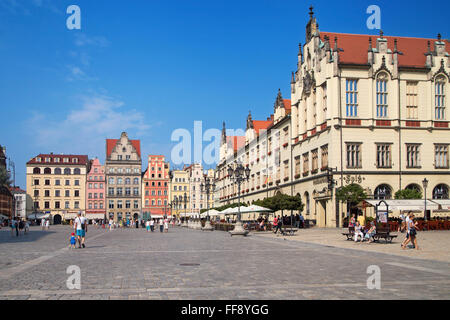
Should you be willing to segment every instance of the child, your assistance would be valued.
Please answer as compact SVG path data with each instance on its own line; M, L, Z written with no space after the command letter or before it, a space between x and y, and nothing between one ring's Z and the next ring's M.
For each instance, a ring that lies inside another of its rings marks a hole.
M71 234L70 243L70 247L71 249L75 249L76 240L75 235L75 233L73 233Z

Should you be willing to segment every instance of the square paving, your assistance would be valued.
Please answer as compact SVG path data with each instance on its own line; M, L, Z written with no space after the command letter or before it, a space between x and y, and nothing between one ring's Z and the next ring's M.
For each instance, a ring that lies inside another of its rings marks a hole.
M71 250L67 247L71 229L67 226L52 226L48 232L34 226L29 234L18 237L12 237L9 229L0 229L0 299L211 299L280 299L284 300L313 299L450 299L450 264L444 261L417 259L377 252L351 249L300 241L289 241L282 237L270 237L252 234L246 238L232 237L227 233L218 231L206 232L176 227L163 234L159 232L148 233L143 229L120 229L109 231L90 226L87 236L87 248ZM367 288L367 268L372 265L379 266L381 271L381 290ZM81 271L81 290L69 290L66 283L70 275L65 272L72 265L79 266Z

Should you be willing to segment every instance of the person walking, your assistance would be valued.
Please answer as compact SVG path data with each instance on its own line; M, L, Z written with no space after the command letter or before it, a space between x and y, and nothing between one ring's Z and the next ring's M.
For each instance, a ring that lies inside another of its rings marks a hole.
M300 213L299 219L300 217L300 222L301 228L305 228L304 218L302 214Z
M402 249L405 250L408 243L409 242L411 242L416 250L420 250L419 249L417 241L417 238L418 222L414 220L415 215L411 213L411 215L407 223L407 227L409 236L408 236L402 244Z
M29 231L30 227L30 223L27 219L25 222L25 225L24 234L27 234Z
M16 223L15 219L11 219L10 225L11 227L11 236L14 236L14 232L16 227Z
M45 223L45 229L48 231L49 230L50 222L48 218Z
M151 232L154 232L154 226L155 222L154 219L151 219L150 222L150 228Z
M86 218L81 216L81 213L78 213L74 223L74 228L76 231L76 233L79 245L79 248L85 248L85 238L87 230Z
M160 231L162 234L164 230L164 224L163 219L159 219L159 223Z
M148 219L145 224L146 228L146 231L149 232L150 232L150 222Z
M167 234L169 227L169 222L167 218L165 218L164 221L164 232L166 232Z

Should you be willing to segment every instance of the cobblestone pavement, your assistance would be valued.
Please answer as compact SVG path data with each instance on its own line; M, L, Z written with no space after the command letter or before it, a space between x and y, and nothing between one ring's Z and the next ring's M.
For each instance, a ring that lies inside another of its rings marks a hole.
M195 299L281 299L285 300L298 299L450 299L450 264L442 261L417 259L298 241L290 241L279 238L251 235L247 238L233 237L223 231L205 232L181 228L172 228L168 234L148 233L143 229L123 229L111 231L93 228L89 229L86 249L68 250L68 240L71 229L66 226L56 226L47 231L32 227L31 233L13 238L8 229L0 229L0 299ZM381 290L368 290L367 285L367 267L375 264L381 268ZM81 290L69 290L65 284L69 276L66 272L69 265L78 265L81 270Z

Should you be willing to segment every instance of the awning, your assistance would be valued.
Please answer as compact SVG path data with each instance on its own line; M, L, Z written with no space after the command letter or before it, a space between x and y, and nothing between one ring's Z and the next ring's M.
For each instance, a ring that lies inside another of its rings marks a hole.
M88 213L84 216L88 219L105 219L105 214L98 213L94 213L90 214Z
M392 211L409 211L407 210L416 211L421 211L425 210L425 200L417 199L411 199L399 200L384 200ZM426 203L427 210L439 210L439 205L433 201L427 200ZM381 200L364 200L369 204L374 207L379 204ZM385 208L384 202L379 208Z
M77 213L65 213L64 215L64 219L75 219L77 217Z
M0 219L10 219L10 217L4 215L0 215Z
M253 213L266 212L268 213L273 212L272 210L267 208L255 205L250 205L249 207L241 208L241 213Z
M440 206L439 210L449 210L450 212L450 199L433 199L432 201Z

